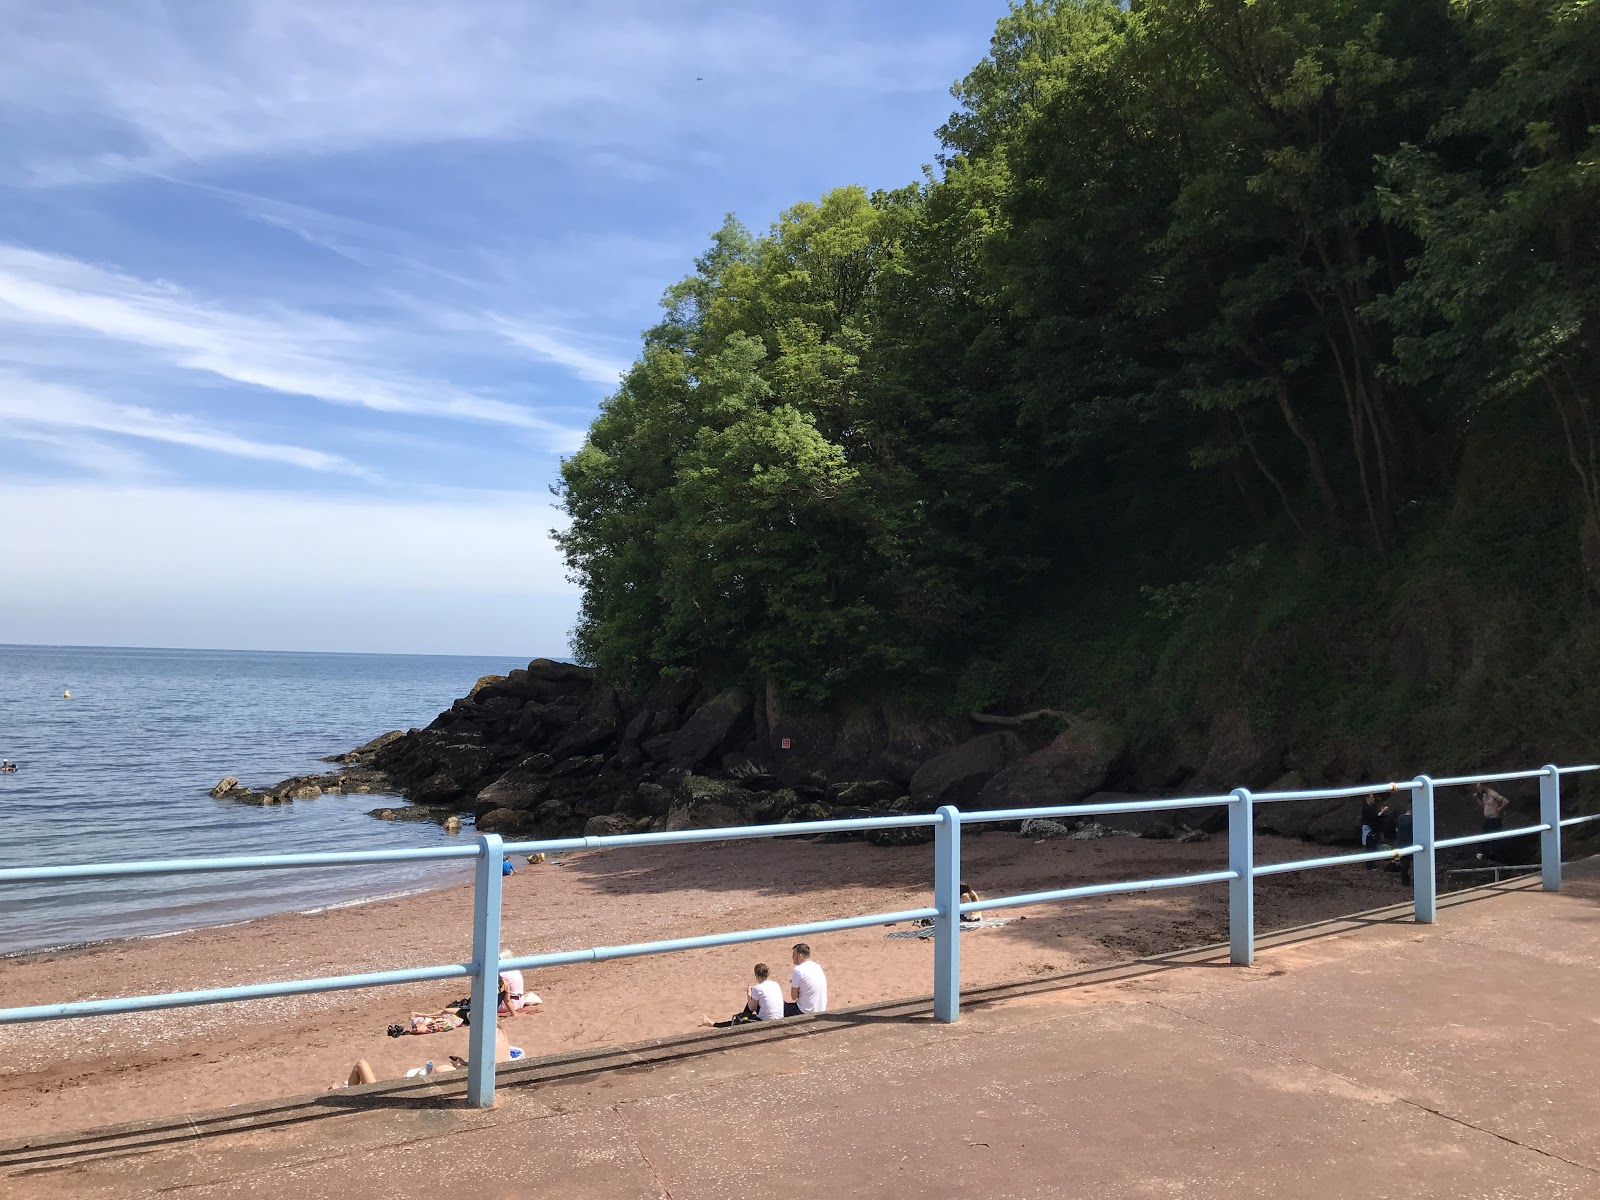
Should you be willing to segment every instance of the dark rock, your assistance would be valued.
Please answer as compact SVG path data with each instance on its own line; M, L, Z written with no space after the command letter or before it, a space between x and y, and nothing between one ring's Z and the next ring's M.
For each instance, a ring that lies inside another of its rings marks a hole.
M590 684L594 678L594 672L592 668L546 659L537 659L530 662L527 671L529 677L550 682L572 684Z
M640 745L640 749L650 761L657 763L665 763L669 758L676 735L671 733L664 733L645 739Z
M679 801L693 805L713 804L737 811L743 811L751 802L751 794L736 784L731 782L706 776L690 775L683 779L676 789Z
M477 805L521 811L530 810L542 802L549 792L549 782L547 778L519 768L507 772L477 794Z
M526 819L525 814L508 809L492 809L476 821L476 827L479 833L518 833L523 830Z
M839 782L826 789L830 800L838 804L851 805L873 805L895 799L902 794L901 786L893 781L881 780Z
M1176 837L1177 832L1172 825L1163 820L1153 820L1137 835L1143 838L1153 840L1172 840Z
M573 811L576 816L587 818L613 813L618 809L618 798L614 793L601 792L578 799L573 806Z
M559 826L572 819L575 815L571 802L564 798L551 798L542 802L531 814L532 821L536 826L543 827Z
M667 815L673 805L673 792L657 783L647 782L641 784L635 789L634 802L637 808L645 815L663 817Z
M474 684L468 694L468 698L475 698L483 690L493 684L503 682L506 676L491 674L480 677Z
M738 809L715 803L678 804L667 815L663 827L665 831L679 831L688 829L729 827L746 824L744 813Z
M751 698L748 692L739 687L725 690L696 710L672 738L669 756L675 766L692 767L744 740L750 728L751 712Z
M614 741L618 734L621 718L621 708L618 696L614 689L606 688L594 692L578 720L551 746L550 753L557 760L576 755L589 754Z
M369 761L386 747L406 735L402 731L394 730L380 735L355 749L345 753L326 757L322 761L345 764L355 764Z
M554 778L576 777L598 773L604 764L605 760L604 756L599 754L567 759L558 763L549 770L549 775Z
M1125 751L1125 742L1117 729L1099 722L1080 720L1041 750L1015 761L983 786L975 801L978 807L988 809L1034 807L1075 803L1103 786L1113 764Z
M945 804L970 806L987 783L1025 753L1025 746L1014 733L1007 731L981 735L968 740L925 763L910 780L910 793L914 801L930 810Z
M639 823L636 819L620 813L597 814L589 818L583 828L583 835L589 837L600 837L626 835L638 831Z

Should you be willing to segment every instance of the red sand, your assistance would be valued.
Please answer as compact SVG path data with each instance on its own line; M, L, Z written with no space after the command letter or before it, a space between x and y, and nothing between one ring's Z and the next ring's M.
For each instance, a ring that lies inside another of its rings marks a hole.
M466 1050L467 1032L390 1039L385 1027L466 993L465 981L452 981L0 1028L0 1118L13 1138L302 1094L327 1087L365 1057L383 1079ZM921 907L930 902L931 849L785 841L721 843L569 856L562 864L527 868L505 881L503 943L508 953L528 954ZM464 961L469 956L471 888L456 887L414 897L310 915L285 914L238 926L11 961L0 967L0 1007ZM787 985L788 945L759 943L531 972L526 985L544 998L544 1010L504 1022L510 1041L535 1055L672 1035L740 1008L752 963L765 960ZM1227 923L1226 886L1210 886L1006 910L992 915L1027 919L962 936L963 984L992 984L1224 940ZM1220 869L1226 861L1225 838L1190 845L1128 838L1035 843L1008 833L967 831L962 849L966 878L985 895ZM836 1007L928 994L932 984L932 941L890 939L877 927L810 938ZM1406 897L1393 872L1347 867L1257 881L1257 928L1266 931L1391 903ZM1258 861L1306 857L1305 844L1260 836Z

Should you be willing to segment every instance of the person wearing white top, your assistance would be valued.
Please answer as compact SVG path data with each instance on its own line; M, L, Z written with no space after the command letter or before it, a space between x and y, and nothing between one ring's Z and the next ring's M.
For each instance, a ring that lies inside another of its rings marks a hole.
M826 1012L828 1003L827 980L822 968L810 959L810 947L803 942L792 946L791 998L784 1006L784 1016L791 1016Z
M756 963L753 969L755 983L749 988L745 1008L728 1020L719 1022L708 1019L701 1024L721 1028L752 1022L780 1019L785 1015L781 988L777 982L770 979L770 970L766 963Z

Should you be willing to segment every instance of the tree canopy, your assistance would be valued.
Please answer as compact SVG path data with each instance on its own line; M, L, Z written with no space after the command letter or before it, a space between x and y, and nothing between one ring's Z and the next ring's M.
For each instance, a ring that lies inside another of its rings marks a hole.
M811 700L898 682L936 684L1037 594L1107 570L1157 585L1195 576L1239 546L1275 539L1392 554L1406 506L1446 486L1460 442L1485 406L1518 406L1557 419L1600 571L1600 472L1591 399L1600 365L1600 2L1571 0L1020 0L998 23L988 56L957 84L940 160L922 181L882 194L847 186L791 208L759 236L730 217L687 278L672 287L635 363L562 473L563 550L585 592L575 651L621 681L688 666L721 677L770 678Z

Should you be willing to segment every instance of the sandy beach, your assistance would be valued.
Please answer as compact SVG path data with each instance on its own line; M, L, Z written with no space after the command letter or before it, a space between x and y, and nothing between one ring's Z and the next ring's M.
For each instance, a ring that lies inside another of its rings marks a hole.
M425 1037L388 1038L386 1027L466 993L464 980L0 1028L0 1115L14 1138L315 1092L345 1077L355 1059L366 1058L382 1079L466 1051L467 1030ZM929 903L932 849L796 842L722 843L578 855L506 878L503 941L508 953L528 954L910 908ZM458 886L407 898L7 961L0 968L0 1005L21 1005L463 961L470 955L470 887ZM503 1022L511 1043L533 1056L676 1034L741 1007L752 963L765 960L787 984L788 944L755 944L530 972L527 985L543 997L543 1010ZM1226 887L1213 886L1012 909L994 915L1022 919L962 936L963 984L975 987L1215 942L1227 937ZM1190 844L1129 838L1034 842L1011 833L967 831L963 869L984 895L1219 869L1227 858L1225 838ZM931 992L933 942L886 937L892 930L869 928L811 938L815 960L827 970L833 1008ZM1265 931L1392 903L1408 894L1391 871L1350 867L1262 879L1257 885L1258 928ZM1259 836L1258 862L1307 857L1303 842Z

